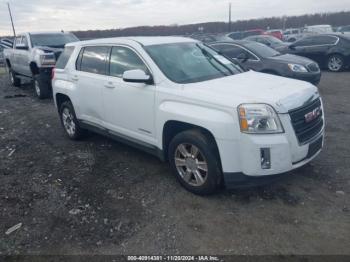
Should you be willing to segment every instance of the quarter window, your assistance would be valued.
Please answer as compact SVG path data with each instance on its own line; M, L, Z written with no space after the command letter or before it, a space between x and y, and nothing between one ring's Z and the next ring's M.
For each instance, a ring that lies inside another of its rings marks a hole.
M112 50L110 60L110 75L113 76L118 77L122 77L125 71L138 69L142 70L148 74L150 74L149 73L148 69L144 63L136 53L130 49L125 47L113 47Z
M110 51L110 47L96 46L92 46L88 47L85 47L81 54L82 56L79 55L77 63L77 70L78 70L91 73L98 74L106 75L107 73L106 66L107 68L107 59ZM81 58L81 63L79 60L80 56Z

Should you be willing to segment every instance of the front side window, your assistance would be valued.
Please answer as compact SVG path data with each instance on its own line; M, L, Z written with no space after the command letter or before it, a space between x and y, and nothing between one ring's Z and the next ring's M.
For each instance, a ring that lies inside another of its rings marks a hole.
M149 71L147 67L141 59L135 52L128 48L124 47L113 47L112 50L110 60L110 75L113 76L118 77L122 77L125 71L138 69L142 70L147 74L149 74Z
M302 38L302 39L294 43L293 46L297 47L302 46L309 46L313 45L313 41L312 37L305 37L307 38Z
M241 73L243 70L236 64L232 61L227 59L212 49L200 43L191 42L189 43L179 43L155 45L145 47L145 49L153 60L164 74L171 80L175 82L184 84L205 81Z
M109 47L99 46L88 46L90 47L86 47L81 51L81 55L79 55L78 60L81 59L81 61L77 61L77 70L97 74L107 75L107 59L109 55L110 49Z

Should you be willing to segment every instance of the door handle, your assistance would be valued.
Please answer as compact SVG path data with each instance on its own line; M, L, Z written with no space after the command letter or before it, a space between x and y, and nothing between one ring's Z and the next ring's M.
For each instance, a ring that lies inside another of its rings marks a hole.
M111 88L111 89L116 87L114 86L113 82L107 82L104 86L107 88Z
M70 78L74 81L78 81L79 79L80 78L76 75L74 75Z

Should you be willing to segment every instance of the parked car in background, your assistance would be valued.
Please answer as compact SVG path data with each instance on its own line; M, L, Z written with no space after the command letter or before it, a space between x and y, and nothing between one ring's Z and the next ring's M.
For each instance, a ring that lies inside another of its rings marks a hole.
M85 129L92 130L154 154L163 160L167 160L178 181L188 190L197 194L211 194L224 183L228 187L240 187L276 179L276 174L282 174L305 165L316 157L322 150L324 138L324 118L322 101L316 87L308 83L252 71L244 72L238 63L221 55L213 49L193 39L177 37L129 37L125 38L102 39L68 44L57 63L52 81L54 98L64 131L69 138L75 140L81 138Z
M232 40L231 38L226 35L220 34L194 34L190 36L190 38L198 40L204 43L209 43L219 41L228 41Z
M317 62L321 68L326 68L331 71L338 72L343 70L350 65L350 36L345 34L338 34L334 33L332 34L321 34L308 36L290 45L285 47L279 51L283 53L287 53L294 54L302 56L307 57Z
M267 35L260 35L256 36L251 36L244 39L245 40L250 41L254 41L260 43L277 50L285 47L289 45L289 44L282 41L273 36Z
M305 26L303 32L303 33L320 34L328 33L332 33L334 32L332 26L330 25L315 25L311 26Z
M51 71L64 48L65 44L77 41L79 41L77 37L71 33L57 32L48 32L44 33L26 33L17 35L13 44L13 48L4 51L6 65L8 69L10 81L15 86L21 86L21 78L27 78L33 81L37 96L41 99L49 97L51 90Z
M265 30L261 29L255 29L251 30L248 30L243 32L242 34L242 38L246 38L246 37L258 35L262 35L266 33Z
M0 48L0 65L4 65L4 54L3 51L4 49L1 45Z
M273 30L267 30L266 33L268 35L270 35L280 40L283 40L283 31L281 30L275 29L271 29Z
M350 25L346 25L348 26L342 26L337 29L337 32L344 33L350 33Z
M294 42L304 37L304 34L302 33L302 29L296 28L290 28L292 29L285 30L283 33L283 41L288 42Z
M243 37L243 32L239 31L235 32L232 32L226 35L228 37L234 40L241 40Z
M217 42L209 45L230 59L238 60L245 69L249 69L260 72L306 81L316 85L320 82L321 76L321 72L317 64L313 61L307 58L294 55L283 55L277 51L262 44L255 42L242 40L244 41Z

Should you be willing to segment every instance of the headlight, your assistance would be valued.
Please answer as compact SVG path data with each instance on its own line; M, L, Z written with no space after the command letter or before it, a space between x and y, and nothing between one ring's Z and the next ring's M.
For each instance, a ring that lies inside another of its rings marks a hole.
M39 56L40 62L41 65L44 66L54 66L56 62L55 55L50 53L48 54L42 54Z
M289 69L294 72L300 72L304 73L308 72L307 68L305 66L297 64L288 64Z
M282 125L279 118L274 109L270 106L266 104L243 104L238 107L238 111L240 123L241 132L245 133L254 134L282 133L284 132Z

